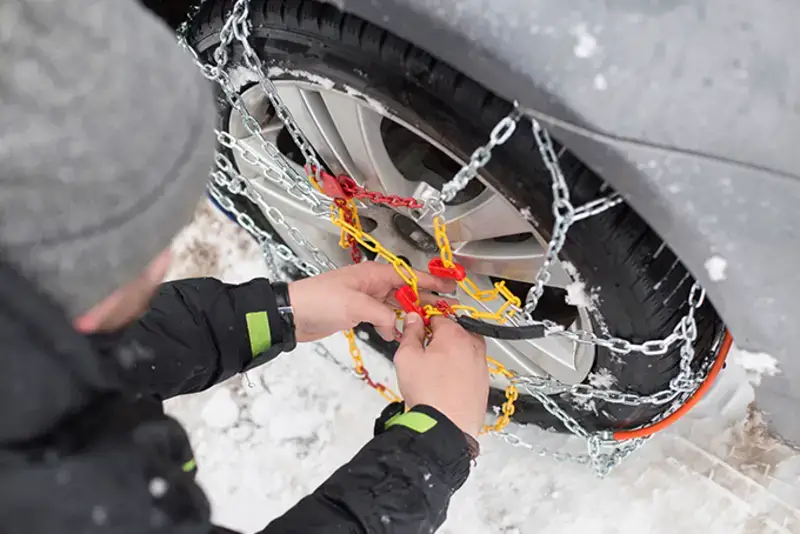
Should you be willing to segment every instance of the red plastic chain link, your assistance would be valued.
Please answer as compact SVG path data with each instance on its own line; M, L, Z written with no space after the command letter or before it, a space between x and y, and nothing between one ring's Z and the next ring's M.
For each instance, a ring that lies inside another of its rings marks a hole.
M406 285L397 289L394 294L394 298L398 303L401 309L407 313L417 313L423 320L426 326L430 326L430 318L420 304L418 295L415 293L414 288L408 285Z
M435 276L443 278L447 278L461 281L466 278L466 271L464 266L454 262L452 267L444 267L444 261L440 258L434 258L428 263L429 272Z
M412 197L401 197L397 195L387 195L377 192L368 190L358 185L351 177L344 175L335 176L321 169L320 176L322 183L320 186L323 193L332 198L343 198L348 199L355 198L368 200L373 203L387 205L393 207L404 207L412 209L419 209L423 207L424 203ZM307 168L308 173L313 175L315 168L312 166Z
M351 178L344 176L338 176L339 182L344 192L352 198L366 199L376 204L387 205L393 207L404 207L412 209L419 209L423 207L423 203L412 197L401 197L397 195L385 195L381 193L373 191L369 191L364 188L357 185Z
M381 193L369 191L359 185L351 178L345 175L335 176L323 170L320 170L320 178L322 183L318 185L324 194L334 199L336 206L342 209L344 220L349 224L354 225L354 214L345 201L353 198L366 199L377 204L382 204L394 207L405 207L413 209L420 209L425 204L411 197L402 197L395 195L385 195ZM355 263L360 263L364 257L356 241L350 234L345 238L351 252L351 257ZM313 166L306 166L306 170L311 177L317 169Z
M439 300L435 302L435 308L441 312L444 315L448 317L455 315L455 311L447 301L443 300Z
M371 388L375 389L380 392L386 391L386 387L381 383L373 381L370 376L366 368L362 367L358 373L363 381L367 383Z

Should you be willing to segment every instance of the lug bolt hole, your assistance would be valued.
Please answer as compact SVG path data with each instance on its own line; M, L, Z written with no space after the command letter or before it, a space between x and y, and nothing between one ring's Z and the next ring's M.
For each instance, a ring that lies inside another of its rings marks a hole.
M362 227L365 232L369 233L373 231L377 228L378 224L376 220L370 217L362 216L359 219L361 223Z

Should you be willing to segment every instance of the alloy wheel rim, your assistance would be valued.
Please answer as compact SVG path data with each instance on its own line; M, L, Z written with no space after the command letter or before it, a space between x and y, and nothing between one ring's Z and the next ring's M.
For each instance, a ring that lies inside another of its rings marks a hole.
M315 77L313 81L306 79L275 79L277 91L322 161L334 174L347 174L370 190L402 196L420 196L451 176L448 172L464 163L445 147L377 102L348 87L340 88L329 81ZM547 242L518 210L480 176L467 191L446 208L447 224L455 259L466 267L469 275L481 289L489 289L495 280L505 280L524 299L524 288L531 283L545 254ZM487 353L514 372L527 375L548 376L566 384L580 383L586 378L594 361L595 347L557 337L510 342L487 339ZM432 229L407 208L390 208L361 203L358 211L366 229L386 247L418 269L425 270L427 263L438 251L431 247ZM326 253L337 266L352 264L348 251L339 247L339 229L329 222L313 214L308 206L262 176L259 169L244 161L238 152L232 155L242 175L250 180L269 204L273 205L317 247ZM241 96L248 110L261 124L263 138L272 142L300 168L300 155L258 84L244 90ZM550 289L557 298L577 279L563 262L556 262L551 269ZM256 140L248 132L237 113L233 110L226 126L231 135L262 155L267 156ZM593 331L589 309L577 306L571 329ZM458 290L461 303L493 311L496 307L472 300ZM275 228L286 243L291 243L286 228ZM302 259L311 260L310 253L295 247L295 251ZM493 377L493 387L504 387L504 379Z

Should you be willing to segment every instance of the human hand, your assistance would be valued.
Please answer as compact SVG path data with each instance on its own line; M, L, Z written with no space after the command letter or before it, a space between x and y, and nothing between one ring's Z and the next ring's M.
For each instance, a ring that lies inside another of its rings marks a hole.
M489 375L486 359L486 346L483 338L468 332L452 320L436 315L431 320L432 338L426 348L424 342L426 333L422 319L416 314L407 314L402 339L394 358L400 390L408 408L421 404L431 406L445 415L464 432L474 437L478 435L482 427L488 403Z
M373 324L378 332L386 341L394 339L394 330L396 318L393 292L406 284L391 265L368 261L290 283L289 296L293 307L297 342L313 341L353 327L362 322ZM415 271L419 279L420 296L423 303L432 303L440 298L428 293L432 291L444 293L454 292L456 285L454 281L436 277L428 273Z

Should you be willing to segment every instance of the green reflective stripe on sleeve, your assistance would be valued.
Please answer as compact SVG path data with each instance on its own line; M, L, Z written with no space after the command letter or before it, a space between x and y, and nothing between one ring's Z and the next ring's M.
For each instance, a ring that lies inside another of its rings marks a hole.
M259 312L251 312L246 314L246 319L252 355L253 359L271 346L271 334L268 317L264 310Z
M399 425L409 428L419 433L424 433L433 428L438 422L427 414L412 411L396 415L388 420L385 425L385 430L392 426Z
M197 465L196 461L193 457L192 459L186 462L182 465L182 471L187 473L195 470Z

